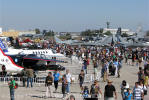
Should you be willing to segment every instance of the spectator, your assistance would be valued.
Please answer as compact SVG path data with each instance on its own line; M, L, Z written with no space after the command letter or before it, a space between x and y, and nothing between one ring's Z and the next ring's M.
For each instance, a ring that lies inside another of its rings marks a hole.
M104 95L105 100L114 100L114 97L113 92L115 95L115 99L117 99L117 95L115 87L112 85L112 81L108 80L108 84L105 86L105 90Z
M139 100L144 99L144 95L143 91L139 86L139 82L137 82L136 81L135 86L133 90L133 99L135 100Z
M120 78L120 71L122 67L122 63L121 59L118 63L118 70L117 75L118 73L118 78Z
M139 83L139 87L141 88L144 93L144 95L147 95L147 89L145 85L144 84L144 80L141 80Z
M142 80L144 80L145 77L144 72L141 67L139 67L138 78L138 82Z
M124 99L122 100L132 100L132 95L133 97L131 89L128 88L126 92L124 92Z
M122 99L125 100L125 96L124 93L128 91L126 90L129 89L129 84L124 80L123 80L121 85L120 88L121 86L121 91Z
M144 84L148 89L149 84L148 83L149 77L147 76L145 76Z
M149 64L148 64L144 66L144 72L145 76L144 83L147 88L149 85L148 81L149 79Z
M106 82L108 78L108 71L107 73L108 67L109 65L107 61L105 61L105 63L102 70L103 70L103 82Z
M65 96L66 92L65 94L66 90L67 82L66 75L63 75L62 80L62 89L63 98L64 100Z
M132 52L132 66L134 66L135 59L135 55L133 51Z
M83 68L86 74L87 74L87 59L84 59L83 61L83 65L84 67Z
M147 64L144 65L144 72L145 76L149 76L149 62L148 60Z
M118 64L119 66L117 59L115 59L113 63L113 64L115 68L115 74L113 75L118 76Z
M94 84L91 85L91 91L90 89L91 98L93 98L97 100L98 100L99 94L102 95L102 93L97 80L96 81L95 79Z
M7 74L6 68L5 65L2 65L2 75L4 78Z
M70 85L72 80L71 77L71 73L70 75L68 68L66 71L66 76L67 82L66 91L68 95L70 91Z
M93 60L94 73L94 79L96 79L97 73L97 71L98 65L96 60Z
M104 78L105 66L105 65L106 64L102 63L101 76L101 78Z
M125 63L128 64L127 61L128 63L128 53L125 53Z
M142 59L144 59L140 56L138 59L139 67L141 67Z
M83 87L84 86L82 86L84 81L85 75L83 70L81 70L81 74L80 72L78 79L80 83L80 86L82 92Z
M33 87L32 83L33 81L34 73L33 68L32 70L29 66L29 69L26 69L27 79L27 87L29 87L29 81L31 85L31 87Z
M25 87L26 86L25 81L26 83L27 75L26 69L25 67L22 71L21 75L22 75L23 87Z
M70 95L70 97L66 99L69 100L75 100L75 99L74 95Z
M45 85L47 88L46 93L46 97L48 97L50 93L50 97L52 97L53 93L52 95L53 91L52 92L53 88L52 90L53 77L51 72L49 72L47 77L46 78Z
M70 95L70 100L75 100L75 97L72 95Z
M10 78L10 82L8 83L10 91L10 96L11 100L15 100L14 97L14 93L15 89L14 91L15 85L16 84L14 79L11 77Z
M60 74L57 70L56 70L54 74L53 73L54 79L55 93L57 91L58 85Z

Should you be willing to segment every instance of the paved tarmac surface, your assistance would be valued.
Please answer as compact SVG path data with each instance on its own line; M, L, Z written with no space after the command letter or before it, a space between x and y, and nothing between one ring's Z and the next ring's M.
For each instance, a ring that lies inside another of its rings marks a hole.
M32 88L25 88L20 86L19 88L15 90L15 100L62 100L61 86L60 84L57 93L53 93L53 96L55 96L55 98L45 98L46 90L46 86L45 88L44 84L34 84L34 87ZM123 63L123 68L121 70L121 78L117 78L113 76L109 76L109 79L113 81L113 84L116 88L118 95L118 99L116 100L123 100L121 99L120 90L120 85L122 81L122 80L126 80L129 84L131 89L132 88L134 87L134 84L137 80L137 76L138 68L135 66L131 66L124 64ZM80 62L73 62L71 65L70 61L68 64L62 64L67 67L66 68L70 69L70 71L75 78L77 78L81 68L81 64L78 63ZM10 100L9 95L9 90L8 85L3 83L4 82L0 82L0 100ZM82 98L80 94L80 90L79 85L80 84L74 83L72 84L71 85L71 92L67 97L72 94L76 97L76 100L82 100ZM106 84L104 81L103 83L101 78L100 81L100 85L102 92L104 92L104 88ZM93 69L91 64L89 67L89 74L88 76L91 76L92 72L93 74ZM84 84L85 85L89 86L89 89L92 82L89 82ZM149 93L145 98L144 100L149 100ZM104 100L102 95L102 97L98 100ZM90 80L90 77L87 80L88 81ZM66 99L67 98L63 99L66 100ZM53 89L54 91L54 86Z

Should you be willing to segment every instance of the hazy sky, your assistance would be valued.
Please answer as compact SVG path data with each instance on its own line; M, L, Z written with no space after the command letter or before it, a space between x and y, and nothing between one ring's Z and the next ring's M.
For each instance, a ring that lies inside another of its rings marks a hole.
M142 26L144 30L145 30L149 29L149 0L0 0L0 27L4 28L5 30L8 29L26 30L31 29L37 28L44 29L51 29L55 31L76 31L74 32L81 31L87 29L97 29L101 27L106 27L106 22L109 21L112 28L122 27L123 28L129 28L133 30L134 30L140 25Z

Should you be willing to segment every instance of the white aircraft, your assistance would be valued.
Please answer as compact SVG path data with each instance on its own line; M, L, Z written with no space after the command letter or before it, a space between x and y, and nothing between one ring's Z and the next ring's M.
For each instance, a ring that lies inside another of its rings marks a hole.
M47 63L54 62L58 62L65 63L64 61L53 59L49 59L41 57L39 57L33 54L29 55L25 56L27 55L9 55L9 56L4 53L0 47L0 66L1 64L0 72L2 72L2 67L4 64L5 70L6 72L11 73L16 73L16 74L21 72L24 68L29 68L30 66L33 70L37 71L44 70L64 70L66 69L62 66L56 65L50 65Z
M55 53L55 54L51 51L53 50L28 50L18 49L14 49L8 48L8 50L1 40L0 39L0 64L1 66L4 65L6 70L6 72L13 73L19 73L25 68L21 66L23 65L16 64L18 63L15 63L19 61L14 61L16 60L11 57L12 56L16 56L20 54L29 55L39 55L40 57L37 56L36 58L29 57L28 59L33 59L29 62L33 62L31 61L35 60L39 62L50 62L48 61L55 62L63 62L65 61L57 60L57 58L61 58L65 57L65 56L59 53ZM37 70L39 70L43 68L41 67L40 69L40 65ZM1 73L2 69L0 66L0 71ZM56 59L51 58L53 57L56 57ZM50 69L48 66L47 69ZM44 70L46 70L45 68Z
M8 55L24 54L27 55L31 54L40 55L46 55L46 57L51 58L49 57L54 57L61 58L66 57L62 54L58 53L52 53L54 52L50 49L38 49L30 50L20 49L16 49L8 48L7 50L9 51L4 53Z
M0 48L4 51L6 55L12 55L23 54L27 55L31 54L40 55L46 55L47 58L50 59L53 57L60 58L65 58L65 56L64 55L59 53L55 53L50 49L36 49L32 50L24 49L18 49L8 48L7 49L6 44L3 43L1 39L0 40Z

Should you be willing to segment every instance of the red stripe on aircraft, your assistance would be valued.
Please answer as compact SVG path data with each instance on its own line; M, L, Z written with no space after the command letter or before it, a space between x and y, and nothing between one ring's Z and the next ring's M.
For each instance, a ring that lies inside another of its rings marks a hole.
M10 56L8 56L3 52L1 48L0 49L0 50L4 56L8 57L8 58L12 63L14 65L20 68L24 68L24 67L16 65Z

